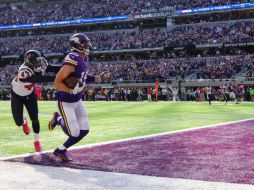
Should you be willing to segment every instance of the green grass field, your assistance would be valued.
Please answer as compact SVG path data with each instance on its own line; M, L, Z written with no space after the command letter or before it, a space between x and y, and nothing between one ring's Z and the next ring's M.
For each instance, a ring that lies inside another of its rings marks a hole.
M232 102L226 106L220 102L213 102L213 106L209 106L207 102L179 102L177 103L169 102L90 102L84 102L89 112L89 122L91 130L88 136L79 143L78 145L102 142L139 136L196 127L243 119L254 118L254 103L246 103L236 104ZM0 141L0 157L32 152L34 151L33 144L33 133L26 137L21 128L16 127L12 118L10 107L10 102L6 102L0 101L0 132L1 136ZM39 102L39 116L41 124L41 131L40 136L43 147L43 150L52 150L64 142L67 138L59 127L52 132L47 131L47 125L52 116L52 113L57 110L56 102Z

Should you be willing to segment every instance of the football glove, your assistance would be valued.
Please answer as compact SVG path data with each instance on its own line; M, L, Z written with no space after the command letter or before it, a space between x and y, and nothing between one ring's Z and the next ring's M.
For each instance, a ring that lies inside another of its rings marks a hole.
M80 83L76 83L78 84L73 88L75 89L70 89L70 94L77 94L83 91L84 87L84 85L80 86Z
M101 73L100 76L101 81L110 81L112 77L112 74L110 72L106 71L105 71Z

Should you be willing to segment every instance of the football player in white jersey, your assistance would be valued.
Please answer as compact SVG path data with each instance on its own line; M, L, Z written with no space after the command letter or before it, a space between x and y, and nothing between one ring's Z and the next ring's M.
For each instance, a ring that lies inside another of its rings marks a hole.
M32 122L32 126L34 134L34 143L35 151L38 152L42 151L41 143L40 143L39 139L40 125L38 117L38 109L37 98L35 92L35 84L36 80L35 79L39 77L46 69L48 64L45 58L43 58L39 52L35 50L30 50L25 53L24 58L24 62L19 69L17 75L13 80L11 84L11 104L12 114L15 122L18 127L22 126L23 130L26 135L29 135L30 131L26 117L23 116L23 107L25 106L28 112L30 118Z
M209 86L205 88L205 90L208 102L209 102L209 105L211 105L211 101L212 97L211 98L212 94L212 88L213 87Z

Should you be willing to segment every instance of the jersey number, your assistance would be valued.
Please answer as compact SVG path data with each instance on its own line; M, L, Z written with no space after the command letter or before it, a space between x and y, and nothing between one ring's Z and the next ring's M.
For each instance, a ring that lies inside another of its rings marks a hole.
M30 73L27 71L25 71L21 73L21 77L23 78L27 78L30 77Z
M89 72L82 72L81 77L82 82L84 82L87 78L87 73Z

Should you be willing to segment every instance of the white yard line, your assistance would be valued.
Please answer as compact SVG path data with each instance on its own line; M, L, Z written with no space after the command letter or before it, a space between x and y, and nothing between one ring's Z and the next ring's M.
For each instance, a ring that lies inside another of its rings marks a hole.
M203 181L172 178L156 177L127 174L118 173L84 170L65 168L53 167L49 167L19 163L1 162L0 163L1 170L0 171L0 178L1 182L0 189L5 190L59 190L57 189L66 190L70 189L75 190L253 190L254 186L250 185L237 184L217 182L209 182Z
M97 146L110 144L124 142L135 140L161 136L166 135L180 133L197 130L199 129L203 129L217 127L223 125L231 124L248 121L254 120L254 118L249 118L251 119L247 119L235 121L227 122L216 124L199 127L197 127L189 129L185 129L173 131L156 134L141 136L129 138L117 140L110 141L98 143L89 144L87 145L83 145L72 147L69 149L67 150L72 150L89 147L93 147ZM44 151L40 153L31 153L23 154L12 156L4 157L0 157L0 161L16 158L31 156L36 155L53 152L53 150L48 150L50 151Z

